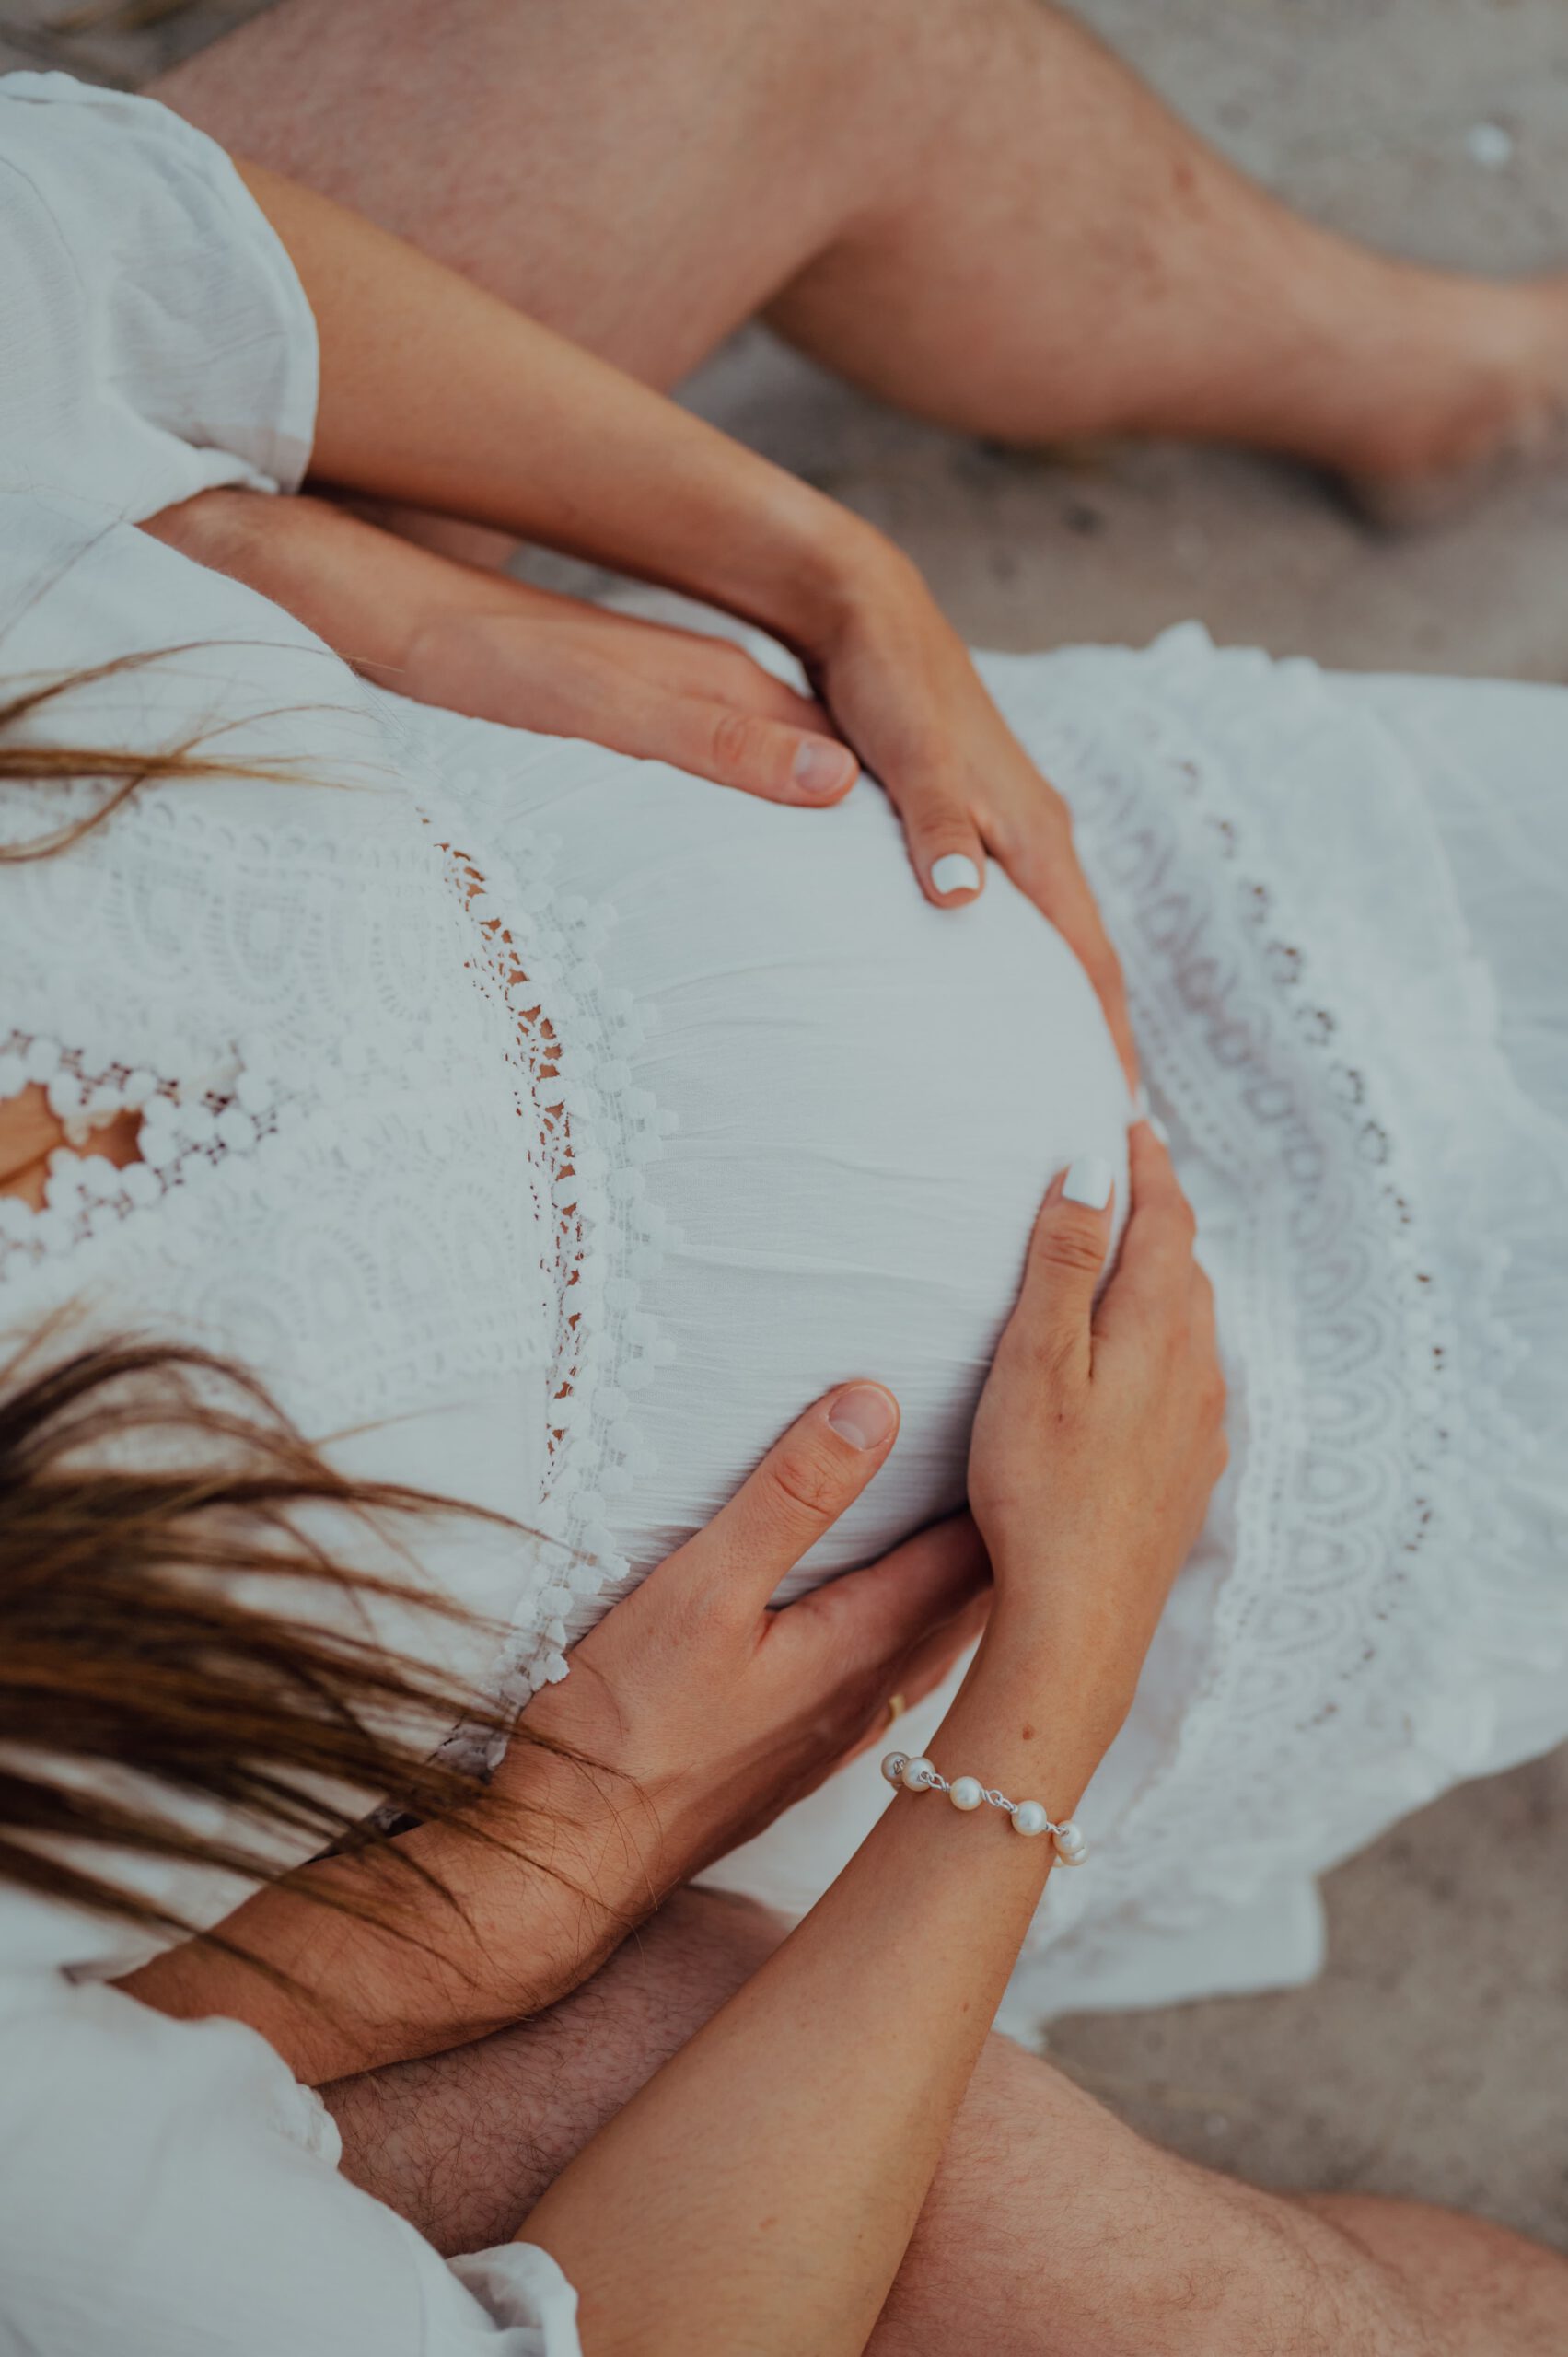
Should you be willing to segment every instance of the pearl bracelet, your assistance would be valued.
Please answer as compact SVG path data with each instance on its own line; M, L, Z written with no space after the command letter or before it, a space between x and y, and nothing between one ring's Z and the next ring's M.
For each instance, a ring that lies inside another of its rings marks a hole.
M996 1789L984 1787L975 1776L962 1775L949 1782L929 1759L895 1749L881 1761L881 1774L889 1783L912 1792L935 1791L946 1793L955 1807L967 1814L984 1803L1007 1814L1016 1831L1028 1838L1049 1832L1061 1863L1074 1867L1087 1859L1089 1844L1074 1821L1053 1822L1042 1804L1030 1800L1014 1803Z

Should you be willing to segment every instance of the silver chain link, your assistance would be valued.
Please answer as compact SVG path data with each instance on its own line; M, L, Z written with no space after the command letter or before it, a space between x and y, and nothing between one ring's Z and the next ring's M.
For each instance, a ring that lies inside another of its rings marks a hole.
M1010 1815L1016 1805L998 1789L981 1787L984 1802L995 1808ZM951 1782L934 1768L929 1780L923 1784L923 1789L945 1793L951 1792ZM1058 1829L1055 1821L1048 1818L1044 1831L1052 1834Z

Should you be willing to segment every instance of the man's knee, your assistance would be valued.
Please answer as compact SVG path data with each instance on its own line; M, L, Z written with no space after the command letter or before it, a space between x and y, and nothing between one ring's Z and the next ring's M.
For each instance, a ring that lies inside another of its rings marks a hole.
M678 2016L680 2044L749 1980L779 1945L789 1929L787 1921L756 1901L719 1890L688 1887L676 1892L646 1924L623 1944L590 1988L601 1983L607 1994L623 1985L645 1991L648 2003L661 2015Z
M787 1927L764 1909L722 1893L679 1891L583 1986L546 2012L471 2045L340 2083L324 2093L343 2139L344 2173L411 2220L444 2251L478 2248L511 2235L533 2203L584 2145L751 1975L775 1948Z
M970 2319L970 2343L994 2357L1254 2357L1261 2348L1311 2357L1353 2349L1362 2357L1427 2357L1418 2343L1398 2336L1400 2311L1379 2270L1361 2263L1288 2203L1153 2147L1050 2065L1005 2038L988 2041L874 2346L874 2357L934 2357L951 2347L951 2318Z

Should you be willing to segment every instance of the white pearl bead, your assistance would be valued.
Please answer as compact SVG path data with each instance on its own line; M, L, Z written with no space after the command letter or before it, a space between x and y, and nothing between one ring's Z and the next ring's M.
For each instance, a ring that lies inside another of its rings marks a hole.
M971 1811L981 1805L983 1799L983 1788L978 1779L972 1776L962 1775L952 1782L948 1796L953 1805L961 1811Z
M884 1779L890 1784L899 1784L902 1772L910 1756L900 1750L894 1750L886 1755L881 1762L880 1771Z
M1041 1804L1033 1800L1023 1802L1015 1806L1011 1813L1011 1821L1015 1830L1027 1837L1035 1837L1045 1831L1050 1824L1049 1813Z
M1086 1839L1075 1822L1069 1820L1057 1827L1053 1837L1055 1849L1061 1861L1067 1865L1081 1864L1088 1855L1088 1844Z
M916 1792L928 1789L936 1772L933 1762L923 1756L908 1759L900 1772L900 1781L906 1789Z

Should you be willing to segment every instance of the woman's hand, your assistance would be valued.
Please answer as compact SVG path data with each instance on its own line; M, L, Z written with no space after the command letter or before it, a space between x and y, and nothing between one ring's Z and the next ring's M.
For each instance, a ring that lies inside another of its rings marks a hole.
M985 1556L971 1520L961 1515L922 1533L868 1568L837 1578L776 1611L767 1602L783 1578L858 1496L889 1455L898 1423L896 1402L879 1387L860 1382L821 1400L785 1433L720 1514L610 1612L575 1649L571 1677L538 1694L523 1717L524 1731L568 1747L595 1764L585 1770L517 1746L494 1780L496 1799L549 1792L574 1861L625 1929L675 1887L758 1832L884 1730L891 1695L914 1702L933 1689L980 1629L987 1601Z
M874 2334L991 2022L1057 1852L983 1805L963 1813L931 1794L898 1791L836 1882L777 1950L561 2174L519 2232L554 2254L579 2292L586 2344L604 2352L751 2351L857 2357ZM1109 1215L1054 1188L1040 1215L1021 1297L981 1405L971 1460L972 1506L996 1557L996 1603L972 1664L928 1747L939 1771L1044 1805L1057 1824L1070 1817L1125 1710L1154 1621L1222 1466L1221 1397L1208 1290L1191 1258L1192 1226L1163 1150L1144 1126L1133 1139L1132 1209L1118 1268L1097 1310L1093 1295L1109 1238ZM1069 1188L1109 1194L1081 1170Z
M767 1597L881 1469L897 1435L898 1406L880 1387L856 1382L820 1400L781 1437L726 1508L610 1613L575 1651L572 1676L537 1697L489 1790L463 1825L422 1824L390 1844L414 1874L393 1874L384 1852L323 1859L247 1901L222 1927L228 1953L194 1942L161 1956L121 1984L144 2002L180 2017L222 2013L259 2028L302 2079L316 2084L464 2043L552 2004L585 1980L671 1888L755 1832L880 1731L893 1692L916 1700L936 1684L983 1620L987 1565L973 1524L960 1515L775 1613Z
M1014 737L977 672L968 648L944 618L916 568L889 543L872 539L856 559L846 551L844 584L838 598L825 604L822 629L798 649L836 728L882 785L902 818L911 858L922 889L937 905L964 906L982 889L988 853L1055 926L1084 966L1108 1018L1131 1088L1139 1074L1121 970L1076 855L1068 808Z
M1120 976L1077 863L1063 807L1014 740L912 565L871 528L826 496L353 214L263 169L241 164L247 184L287 248L317 319L321 371L312 474L357 494L480 523L672 586L762 626L802 656L840 734L884 786L904 819L923 889L942 905L961 905L973 892L931 877L936 860L994 855L1075 949L1097 986L1132 1081L1135 1063Z
M1113 1710L1124 1714L1170 1585L1196 1538L1227 1456L1212 1289L1193 1256L1194 1223L1165 1149L1145 1121L1131 1132L1131 1211L1117 1265L1097 1305L1096 1295L1110 1238L1111 1209L1072 1200L1073 1191L1099 1192L1099 1172L1068 1173L1050 1189L1034 1230L1021 1297L1005 1333L977 1413L970 1453L970 1504L994 1565L998 1626L1024 1627L1082 1668Z

